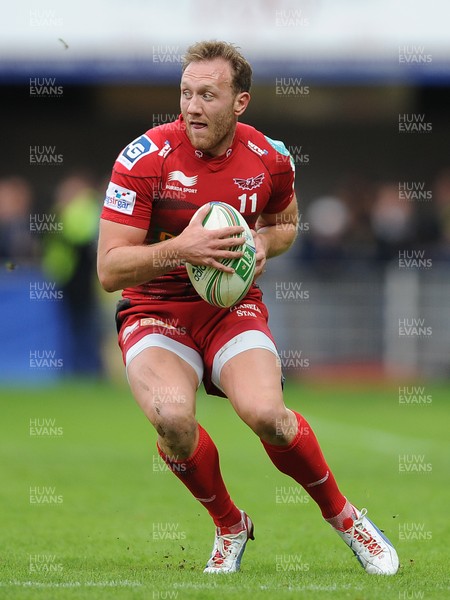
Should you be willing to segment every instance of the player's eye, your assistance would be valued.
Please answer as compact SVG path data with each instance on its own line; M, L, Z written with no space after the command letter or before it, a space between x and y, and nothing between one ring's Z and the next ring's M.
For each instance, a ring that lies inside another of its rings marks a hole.
M208 92L203 94L203 98L207 101L209 101L213 99L215 97L210 93Z
M188 98L188 99L192 97L192 96L191 92L187 90L183 90L182 93L182 94L184 98Z

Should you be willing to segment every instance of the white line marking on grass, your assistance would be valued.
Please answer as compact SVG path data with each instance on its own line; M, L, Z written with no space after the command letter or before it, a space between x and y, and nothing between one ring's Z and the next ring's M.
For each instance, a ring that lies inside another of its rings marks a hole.
M0 582L0 587L15 587L38 588L70 588L93 587L142 587L144 584L127 580L115 580L99 582L88 581L86 582L80 582L76 581L72 582L49 582L27 581L12 580L8 582Z
M280 590L285 591L344 591L342 590L360 591L364 590L363 586L350 584L333 584L329 585L312 584L308 585L280 587L279 585L262 585L256 586L251 589L259 589L265 591L272 591L279 592ZM216 590L223 587L214 582L202 584L200 584L185 582L187 583L174 583L172 588L189 589L207 589ZM227 592L234 591L244 592L249 590L248 586L243 587L242 584L238 586L231 586L227 584L226 587Z

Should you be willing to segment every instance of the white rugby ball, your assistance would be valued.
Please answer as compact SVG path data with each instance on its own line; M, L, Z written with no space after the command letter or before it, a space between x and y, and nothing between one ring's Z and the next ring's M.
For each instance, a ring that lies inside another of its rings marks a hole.
M229 249L240 249L244 253L241 258L233 259L221 259L221 263L234 269L234 273L230 274L209 266L186 263L186 267L191 283L199 295L210 304L222 308L226 308L232 306L241 300L247 293L253 282L256 263L256 252L254 240L249 227L243 216L234 208L225 202L210 202L211 209L204 219L202 224L206 229L213 230L231 226L240 226L244 227L244 232L234 237L245 237L245 241L242 246Z

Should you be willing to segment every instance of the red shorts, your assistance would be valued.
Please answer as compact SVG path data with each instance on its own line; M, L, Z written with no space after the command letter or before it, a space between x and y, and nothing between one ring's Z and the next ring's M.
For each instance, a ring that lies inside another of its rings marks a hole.
M150 347L161 347L173 352L193 367L197 374L199 383L203 380L207 393L224 396L220 386L220 372L226 361L243 351L254 348L266 348L279 358L273 338L268 326L268 311L262 300L262 294L259 288L253 287L242 302L228 309L218 308L208 304L203 299L185 301L161 300L150 300L143 305L130 306L126 300L119 303L117 318L120 346L126 367L144 349Z

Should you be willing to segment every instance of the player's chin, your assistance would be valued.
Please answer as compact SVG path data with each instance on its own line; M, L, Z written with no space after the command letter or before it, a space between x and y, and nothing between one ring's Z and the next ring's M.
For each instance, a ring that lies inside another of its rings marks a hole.
M208 127L204 127L199 129L190 129L189 135L191 142L195 148L201 150L210 145L208 142L210 138L210 133L209 135Z
M193 137L193 142L192 144L195 149L202 152L207 153L211 150L211 145L206 138L203 138L199 136L194 138Z

